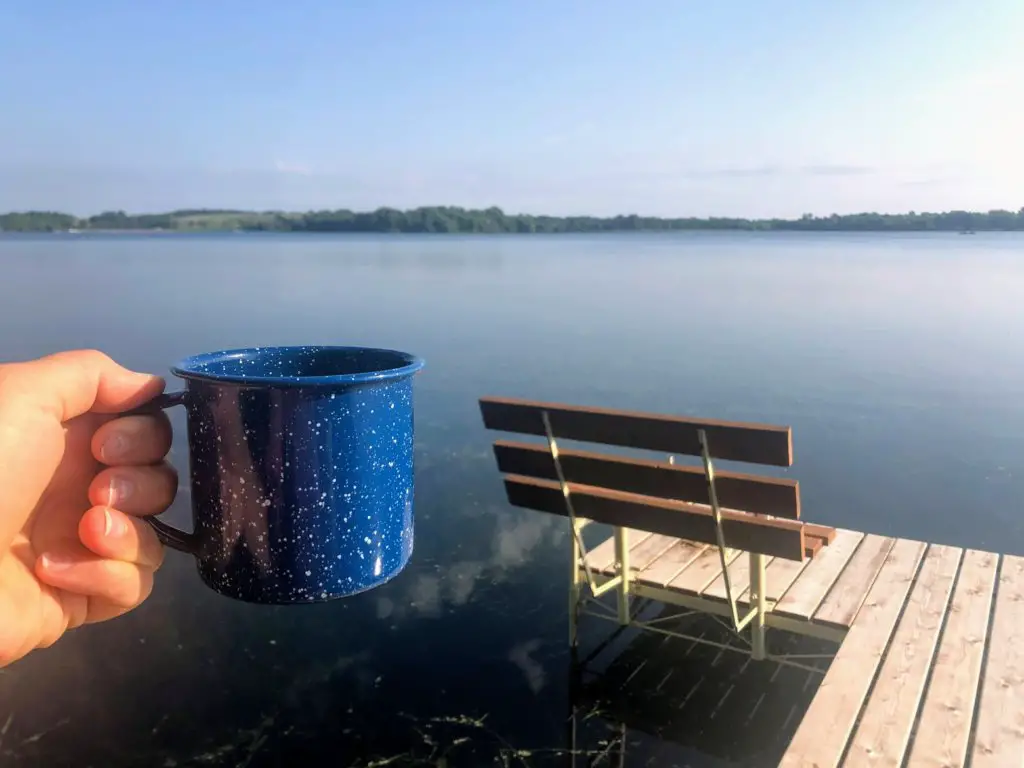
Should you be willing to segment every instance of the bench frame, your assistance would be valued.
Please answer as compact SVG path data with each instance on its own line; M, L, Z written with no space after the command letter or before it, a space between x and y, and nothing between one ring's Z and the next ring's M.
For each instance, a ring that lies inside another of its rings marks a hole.
M716 488L715 471L706 429L697 424L699 448L715 528L722 575L727 597L726 601L688 595L638 582L631 576L629 528L613 524L615 576L592 573L581 531L593 520L577 515L573 502L573 493L564 473L550 412L542 403L524 403L540 409L543 431L565 503L570 530L571 562L569 598L569 642L574 651L578 646L578 629L581 616L586 615L617 623L621 628L631 627L747 654L754 660L768 660L821 674L821 668L802 662L822 658L831 658L833 654L781 655L768 654L765 634L770 627L839 643L848 631L772 614L774 603L766 598L767 582L765 554L748 551L750 575L749 590L749 610L741 617L729 577L727 548L722 529L722 513ZM698 614L710 615L733 630L740 644L724 644L662 626ZM645 599L680 608L680 612L645 620L630 611L632 597ZM616 597L614 609L600 599L613 591ZM674 455L669 454L667 464L674 465ZM749 640L743 633L749 627ZM563 406L551 405L552 411Z

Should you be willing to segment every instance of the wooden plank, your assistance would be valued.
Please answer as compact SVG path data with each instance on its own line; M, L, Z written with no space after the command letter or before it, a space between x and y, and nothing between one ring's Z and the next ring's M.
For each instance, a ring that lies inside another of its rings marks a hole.
M616 573L614 536L607 539L593 549L588 550L586 560L592 571L612 575ZM627 541L631 549L640 544L654 534L648 532L632 529L627 529Z
M813 616L813 621L841 627L851 626L877 575L889 557L895 542L890 538L869 534L862 543Z
M696 596L701 594L721 573L721 565L719 551L716 546L710 546L702 553L684 570L671 581L668 586L670 590ZM741 554L738 550L726 550L726 563L729 564Z
M666 462L613 456L585 451L560 448L559 458L565 478L568 482L699 504L711 504L703 467L672 465ZM798 481L716 470L715 483L720 507L798 520L800 513ZM555 464L547 445L499 440L494 443L494 451L498 467L502 473L552 480L558 479Z
M744 554L731 562L728 566L728 570L733 595L738 599L749 587L751 578L750 567L750 555ZM727 600L724 575L720 574L703 592L703 596L715 599ZM774 558L766 558L766 565L774 562Z
M974 745L971 760L972 768L998 768L1024 765L1024 557L1004 555L1000 569L986 663L982 678Z
M669 536L711 544L717 542L715 518L709 508L695 505L588 486L569 484L576 515L602 523L639 529ZM752 515L734 511L722 511L722 527L726 542L733 548L801 561L805 558L805 543L802 524L796 521ZM508 500L512 505L562 515L567 515L565 499L558 482L508 475L504 479Z
M962 768L965 762L978 690L983 656L999 559L995 554L968 549L965 554L937 656L933 665L930 682L921 710L908 764L914 768Z
M705 429L710 456L719 459L779 466L792 466L791 428L785 426L701 419L505 398L481 398L480 405L485 427L494 430L542 436L546 434L541 413L547 411L554 435L559 438L657 451L662 453L701 456L698 429Z
M781 597L772 611L802 619L809 619L818 608L822 600L847 565L865 537L863 533L850 530L840 530L834 542L811 561L788 590ZM779 561L775 560L776 568Z
M962 552L959 548L930 545L916 582L885 657L882 666L847 753L846 764L897 767L902 765L957 573Z
M777 558L768 563L766 567L765 591L767 601L776 602L784 595L803 570L810 566L808 562L803 563ZM749 585L741 594L739 599L743 603L750 602Z
M652 534L639 544L630 548L629 564L631 572L642 571L662 554L674 545L679 539L658 534Z
M637 580L656 587L663 587L670 583L675 577L696 560L698 556L708 548L708 544L677 540L675 544L661 555L638 574Z
M912 540L898 540L892 548L891 556L879 573L857 618L831 664L780 765L784 768L834 768L838 765L902 609L926 545Z

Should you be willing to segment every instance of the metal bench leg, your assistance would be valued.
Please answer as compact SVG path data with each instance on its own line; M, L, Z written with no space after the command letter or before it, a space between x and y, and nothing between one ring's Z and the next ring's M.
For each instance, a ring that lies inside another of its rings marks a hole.
M569 599L570 605L569 628L571 649L575 649L577 645L577 630L580 600L581 595L579 570L581 566L585 574L586 582L593 594L595 589L593 575L587 560L587 551L580 532L587 521L577 518L572 501L570 488L563 471L559 457L558 447L547 410L541 413L549 448L563 495L569 520L572 543L572 567Z
M619 624L623 626L628 625L630 621L629 600L630 567L629 558L628 529L621 527L615 527L614 531L616 558L618 564L620 580L617 589L617 611Z
M580 533L578 523L574 520L570 520L571 534L571 551L572 555L571 564L572 568L570 580L569 601L569 642L572 649L576 649L578 642L578 630L579 605L581 594L581 587L580 564L581 552L579 542Z
M754 660L764 660L766 656L766 610L767 606L766 595L766 581L765 558L763 554L755 553L750 553L749 559L750 579L750 594L756 613L751 623L751 655Z
M618 745L618 757L617 764L618 768L624 768L626 764L625 759L626 759L627 731L625 723L620 723Z

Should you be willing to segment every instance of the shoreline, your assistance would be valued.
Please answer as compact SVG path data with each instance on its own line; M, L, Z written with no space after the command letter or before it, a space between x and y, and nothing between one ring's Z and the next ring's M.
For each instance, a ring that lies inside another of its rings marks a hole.
M129 214L121 210L80 217L59 211L24 211L0 213L0 231L33 232L162 234L201 232L281 232L375 234L535 234L709 231L864 232L953 232L970 235L980 231L1024 231L1024 209L1011 210L884 213L868 212L817 216L809 213L797 218L724 216L565 215L561 216L508 213L497 207L474 209L449 206L432 206L405 210L382 207L369 212L345 209L310 211L246 211L226 209L181 209L157 213Z
M972 236L978 234L1003 234L1024 233L1024 229L977 229L969 231L946 229L877 229L849 228L845 229L783 228L698 228L628 229L502 232L414 231L392 230L334 230L237 228L233 229L202 228L190 229L104 229L36 230L0 230L0 236L141 236L224 235L263 235L356 236L367 235L461 237L521 237L585 235L590 236L623 235L639 236L719 233L723 234L810 235L845 234L927 234L957 236Z

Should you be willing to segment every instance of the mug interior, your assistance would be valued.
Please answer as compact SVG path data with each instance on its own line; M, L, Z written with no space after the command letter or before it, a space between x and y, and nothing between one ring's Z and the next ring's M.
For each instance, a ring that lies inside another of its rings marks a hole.
M259 382L300 384L357 382L393 378L413 373L422 367L422 361L416 356L395 350L359 347L309 346L287 346L238 349L200 354L184 359L173 367L173 372L181 377L240 382L254 384Z

